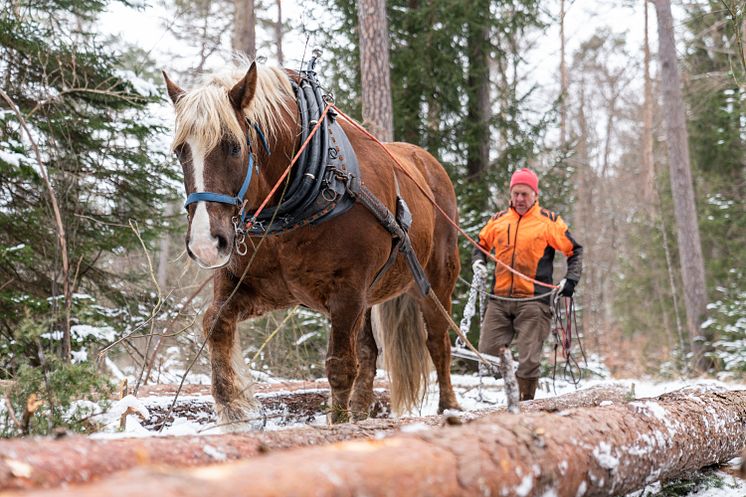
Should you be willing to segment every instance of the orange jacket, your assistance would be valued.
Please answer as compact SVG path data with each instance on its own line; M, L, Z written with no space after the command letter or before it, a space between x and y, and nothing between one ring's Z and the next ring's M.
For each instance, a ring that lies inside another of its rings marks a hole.
M479 243L486 251L493 252L497 260L527 276L541 282L552 284L553 263L555 250L559 250L568 258L566 278L579 281L582 269L582 247L572 237L566 224L558 214L541 208L537 202L521 217L512 207L494 215L479 233ZM511 297L527 297L547 293L550 289L527 280L513 273L500 264L496 264L493 290L495 295ZM480 257L485 260L484 254L475 249L475 258Z

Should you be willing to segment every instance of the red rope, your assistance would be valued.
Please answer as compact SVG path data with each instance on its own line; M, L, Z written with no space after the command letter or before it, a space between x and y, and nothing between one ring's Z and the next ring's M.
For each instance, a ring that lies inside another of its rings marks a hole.
M430 195L409 173L399 161L379 140L359 124L335 106L332 105L335 111L339 113L344 119L369 138L380 145L386 153L412 181L452 226L454 226L469 242L476 247L489 258L514 274L526 280L538 285L554 289L558 288L557 286L538 281L514 269L496 258L489 252L484 249L459 226L456 222L452 220Z
M256 219L265 207L271 198L277 190L282 182L287 176L292 168L315 134L326 116L329 110L333 105L329 102L324 109L318 121L285 170L269 193L252 216L252 219ZM249 220L246 225L247 231L251 226L253 221Z
M251 219L256 219L262 211L288 174L326 117L330 108L332 108L349 123L369 138L381 146L385 152L399 167L402 172L410 178L413 182L450 224L454 227L473 245L492 260L514 274L526 280L544 287L555 289L557 286L538 281L514 269L496 258L482 247L459 226L456 222L451 219L432 197L410 174L396 157L374 136L353 119L348 116L332 103L328 103L324 109L318 121L270 192L253 215ZM251 227L253 221L249 220L246 226L246 230Z

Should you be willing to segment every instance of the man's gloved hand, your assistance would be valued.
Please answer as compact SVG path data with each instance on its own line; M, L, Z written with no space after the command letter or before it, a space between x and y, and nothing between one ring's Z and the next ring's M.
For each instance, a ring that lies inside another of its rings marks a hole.
M480 259L477 259L473 261L472 265L473 273L475 274L482 273L486 273L487 269L486 265L484 261Z
M559 292L561 296L568 297L572 297L573 293L574 293L574 289L577 283L575 280L569 279L562 279L559 285Z

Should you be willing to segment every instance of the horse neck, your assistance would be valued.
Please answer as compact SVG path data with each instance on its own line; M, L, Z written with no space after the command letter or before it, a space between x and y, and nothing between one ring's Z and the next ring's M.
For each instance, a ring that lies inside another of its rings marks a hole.
M253 180L248 193L249 207L252 211L256 210L269 194L285 171L299 148L300 129L298 111L294 99L290 106L293 112L293 116L284 116L284 120L289 125L277 131L277 136L271 138L267 137L272 154L268 154L260 143L256 148L256 159L258 163L258 173L255 180ZM283 181L269 200L268 205L275 205L282 195L284 185Z

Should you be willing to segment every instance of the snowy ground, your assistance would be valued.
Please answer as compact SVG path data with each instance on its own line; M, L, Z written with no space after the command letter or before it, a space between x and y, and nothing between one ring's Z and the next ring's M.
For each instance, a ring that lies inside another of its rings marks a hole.
M167 435L197 435L220 433L220 427L216 423L212 409L213 399L208 395L181 395L177 404L189 407L189 415L184 417L176 415L173 423L158 433L147 422L153 410L163 411L172 404L173 395L135 398L130 396L113 404L105 418L106 429L92 437L99 438L132 437ZM705 470L692 476L692 479L682 482L669 482L663 487L657 483L631 495L635 497L671 496L724 497L746 497L746 481L735 476L741 460L735 459L726 467ZM632 380L585 380L578 386L559 380L554 383L549 379L541 379L536 398L543 399L594 386L624 385L629 388L631 396L638 398L653 397L685 387L695 385L714 386L732 389L746 389L746 385L719 382L714 380L677 381L663 382ZM452 380L462 407L467 411L506 405L502 380L474 375L453 375ZM302 423L290 422L281 415L267 418L264 430L276 430L306 425L326 425L325 414L320 413ZM421 410L406 415L415 417L437 414L437 389L429 393ZM120 430L120 415L128 410L139 413L127 416L125 430ZM259 397L287 395L288 391L276 390L268 393L258 393ZM311 383L303 392L321 391ZM263 378L281 386L282 380Z

